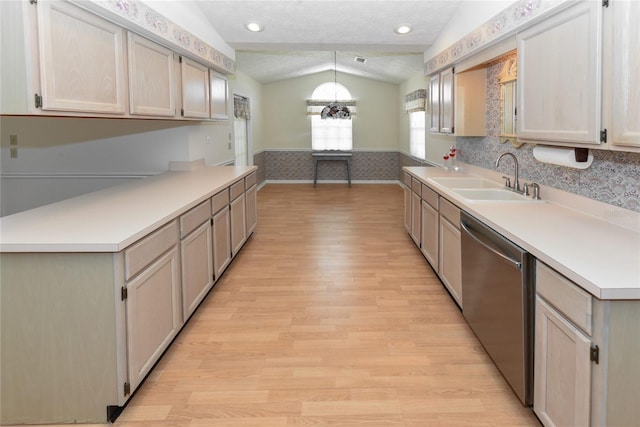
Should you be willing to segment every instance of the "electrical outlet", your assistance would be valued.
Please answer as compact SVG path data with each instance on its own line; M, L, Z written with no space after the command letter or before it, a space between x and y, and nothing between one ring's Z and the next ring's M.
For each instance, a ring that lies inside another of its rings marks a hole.
M10 150L10 157L13 158L17 158L18 154L18 150L17 147L11 147Z
M211 137L209 136L208 135L205 139L205 143L207 144L211 144Z
M13 146L17 146L18 142L17 135L13 134L11 134L10 137L10 145Z

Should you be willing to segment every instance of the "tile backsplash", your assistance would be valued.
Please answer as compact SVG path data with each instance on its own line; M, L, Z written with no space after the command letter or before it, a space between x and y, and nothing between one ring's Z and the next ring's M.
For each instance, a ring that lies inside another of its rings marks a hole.
M499 62L489 65L487 72L487 136L470 138L457 137L456 143L461 161L484 168L494 170L494 164L499 154L506 151L514 153L518 159L521 179L538 183L634 211L640 212L640 153L632 153L603 150L590 150L594 157L593 163L589 168L582 170L538 162L533 156L533 146L528 143L517 149L509 143L501 143L499 138L500 120L500 89L497 77L504 63L510 57L505 57ZM513 168L510 161L501 162L499 171L511 175Z

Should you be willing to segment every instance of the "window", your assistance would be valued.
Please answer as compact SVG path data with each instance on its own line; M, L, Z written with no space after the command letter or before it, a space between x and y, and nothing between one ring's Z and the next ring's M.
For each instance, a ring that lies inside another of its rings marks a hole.
M426 116L425 111L417 111L409 113L410 141L410 154L415 157L422 159L425 159L425 122Z
M352 120L346 119L321 119L320 115L316 114L311 116L312 134L312 150L339 150L348 151L352 150ZM320 85L315 89L312 95L312 100L324 100L328 103L334 100L346 101L352 99L351 95L347 89L341 84L332 82L328 82Z

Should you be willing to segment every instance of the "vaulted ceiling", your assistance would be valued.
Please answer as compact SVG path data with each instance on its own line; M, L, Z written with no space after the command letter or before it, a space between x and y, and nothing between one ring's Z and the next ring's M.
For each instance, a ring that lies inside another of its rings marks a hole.
M236 69L263 83L267 83L334 69L334 51L337 51L337 71L393 83L400 83L423 69L424 52L437 38L455 14L463 0L416 0L412 1L396 0L248 0L205 0L196 3L220 35L236 52ZM245 28L245 24L252 21L257 22L264 26L264 31L252 33ZM411 33L400 35L393 30L400 24L408 24L414 29ZM356 56L367 61L355 61Z

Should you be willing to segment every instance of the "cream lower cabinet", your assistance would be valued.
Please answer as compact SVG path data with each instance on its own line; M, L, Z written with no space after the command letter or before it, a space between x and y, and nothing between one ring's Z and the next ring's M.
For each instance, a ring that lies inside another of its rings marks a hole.
M232 256L235 256L242 246L246 239L247 235L246 209L245 186L244 179L231 185L230 190L230 219Z
M586 426L636 426L640 417L640 406L637 401L640 394L640 334L636 326L640 323L640 300L602 300L595 298L538 259L536 265L535 357L534 378L534 411L545 426L579 427Z
M535 383L534 410L545 426L588 426L590 416L589 409L591 390L591 362L588 357L592 340L561 314L550 306L542 298L536 297L535 373Z
M411 207L411 177L408 173L404 173L403 183L404 183L403 189L404 201L404 225L406 230L410 235L411 231L411 216L412 212Z
M404 215L405 227L416 244L459 306L462 307L463 302L462 289L461 264L460 209L429 187L407 173L410 178L411 188L404 186Z
M214 215L212 219L213 253L213 264L215 279L217 281L231 261L232 257L231 242L231 230L229 200L229 189L227 188L213 196L212 201L212 210Z
M437 193L423 185L422 188L422 194L421 231L421 249L423 254L429 263L437 270L438 263L439 241L439 216L438 207L439 197Z
M206 200L182 215L179 220L180 224L180 240L182 275L182 287L183 317L185 321L190 317L212 286L214 277L213 264L211 222L211 200Z
M127 345L129 386L130 390L135 390L169 345L182 326L182 316L180 288L180 259L178 249L174 247L147 268L126 285L127 293L126 305L127 321Z
M245 183L246 191L245 195L246 199L246 234L248 238L257 226L258 215L257 217L257 176L255 172L253 172L245 178Z
M213 258L215 279L217 280L222 274L231 261L231 244L230 213L228 205L213 216L213 225L212 229L214 246L213 254Z
M461 270L461 237L459 225L460 221L460 209L442 197L440 198L439 235L439 257L438 272L443 283L461 308L463 304Z
M411 196L411 228L410 233L411 237L417 246L420 247L421 245L421 199L420 194L416 193L412 191Z

